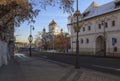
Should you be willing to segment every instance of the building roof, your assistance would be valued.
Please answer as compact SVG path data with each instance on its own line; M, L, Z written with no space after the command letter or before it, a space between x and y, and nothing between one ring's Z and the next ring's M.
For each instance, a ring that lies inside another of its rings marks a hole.
M120 0L115 0L116 2L120 1Z
M89 11L93 9L94 8L100 7L98 6L100 5L95 2L92 2L90 6L84 11L84 13Z
M119 10L120 8L120 7L116 8L118 7L115 7L115 4L116 0L111 2L110 2L106 4L99 6L98 5L98 4L94 2L85 10L83 14L85 20L86 19L91 18L97 16L108 13L112 12L116 10ZM119 1L120 1L120 0L119 0Z

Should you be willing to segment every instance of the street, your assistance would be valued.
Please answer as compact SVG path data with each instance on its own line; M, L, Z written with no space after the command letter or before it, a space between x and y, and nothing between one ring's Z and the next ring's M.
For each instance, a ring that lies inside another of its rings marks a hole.
M115 75L101 72L89 69L84 68L76 69L75 70L74 66L64 63L47 59L46 58L48 57L44 56L43 56L44 58L32 56L32 57L27 56L24 54L15 54L15 56L14 60L11 60L7 66L5 66L1 67L0 72L0 81L119 81L120 79L120 77Z
M112 58L108 57L110 58L106 57L107 58L103 57L96 57L92 56L94 57L90 56L79 56L79 66L82 67L83 67L95 70L100 71L107 73L113 74L116 75L120 75L120 59L118 58ZM32 56L39 57L40 57L53 60L58 61L69 64L74 65L75 65L75 55L67 54L57 54L53 53L55 54L50 53L52 54L46 54L48 53L44 54L39 53L41 54L35 54Z

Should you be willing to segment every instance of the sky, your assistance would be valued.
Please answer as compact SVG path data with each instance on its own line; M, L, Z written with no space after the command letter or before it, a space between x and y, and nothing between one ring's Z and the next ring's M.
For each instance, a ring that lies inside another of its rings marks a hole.
M33 38L35 39L35 36L39 33L37 32L41 32L43 29L43 28L47 29L45 30L48 31L48 26L50 22L54 19L55 21L58 25L58 30L59 32L62 27L66 33L67 31L68 33L68 29L67 26L68 22L67 18L70 14L62 12L64 11L58 8L59 7L54 7L48 6L46 10L41 9L41 11L40 11L38 16L34 19L37 21L33 24L28 25L28 23L26 22L22 23L20 27L16 27L15 30L16 41L19 42L29 42L28 39L28 37L30 33L30 25L34 25L35 30L32 31ZM79 2L79 8L80 12L84 12L85 9L94 1L98 4L101 5L105 4L109 2L114 1L114 0L78 0ZM76 9L76 1L74 4L74 9ZM34 1L38 3L38 0L34 0ZM36 8L38 8L41 6L36 6Z

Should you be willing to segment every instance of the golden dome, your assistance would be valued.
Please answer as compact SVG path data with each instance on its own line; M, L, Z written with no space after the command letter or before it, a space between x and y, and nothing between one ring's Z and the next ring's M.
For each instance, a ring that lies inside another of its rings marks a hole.
M57 26L56 22L55 22L53 19L49 25L50 26Z

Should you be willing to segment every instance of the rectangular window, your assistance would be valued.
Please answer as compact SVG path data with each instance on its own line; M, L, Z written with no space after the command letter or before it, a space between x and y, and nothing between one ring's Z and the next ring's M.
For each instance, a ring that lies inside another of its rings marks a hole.
M87 37L86 42L87 43L89 43L89 39Z
M105 27L107 28L108 27L108 23L106 21L105 23Z
M88 26L88 30L91 30L91 28L92 27Z
M112 21L112 26L115 26L115 20Z
M98 28L101 29L101 24L100 25L99 23Z
M118 2L115 2L115 8L120 7L120 1L116 1Z
M83 44L83 39L81 39L81 43Z
M83 27L83 31L85 31L85 27Z

